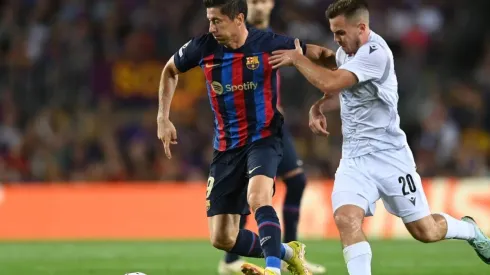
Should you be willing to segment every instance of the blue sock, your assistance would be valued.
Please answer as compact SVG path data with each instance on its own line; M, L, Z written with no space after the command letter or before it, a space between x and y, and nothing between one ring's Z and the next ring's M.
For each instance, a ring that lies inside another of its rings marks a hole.
M306 177L304 173L302 173L291 178L283 179L287 187L287 192L285 198L283 210L283 216L284 228L283 241L286 243L297 240L297 232L300 214L300 207L301 201L306 184Z
M257 221L260 239L260 244L263 250L266 261L266 268L275 268L280 269L281 265L281 251L282 247L281 240L281 229L278 217L273 207L271 206L262 206L255 211L255 217L256 221Z
M237 254L229 252L225 253L225 260L224 258L225 263L229 263L228 264L236 261L239 260L240 256ZM246 215L242 215L240 219L240 229L244 229L246 224L247 218L247 216ZM254 235L258 238L258 237L255 233ZM238 243L238 238L237 241ZM261 250L260 246L259 247Z
M280 258L283 259L284 259L286 251L283 244L282 246L281 244L281 253Z
M253 232L245 229L241 229L238 234L234 247L228 253L236 254L242 256L254 258L263 258L264 256L262 248L260 245L259 236Z

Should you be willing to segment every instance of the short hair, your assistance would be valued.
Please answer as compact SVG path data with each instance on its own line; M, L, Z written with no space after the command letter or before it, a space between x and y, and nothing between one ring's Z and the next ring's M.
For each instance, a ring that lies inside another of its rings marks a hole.
M356 15L359 11L363 11L368 12L368 3L364 0L336 0L334 3L330 4L326 12L327 19L332 19L338 16L343 15L348 19Z
M248 8L246 0L203 0L203 2L206 8L216 8L214 7L220 8L221 13L227 16L231 19L235 19L240 13L244 14L244 17L246 20L247 16Z

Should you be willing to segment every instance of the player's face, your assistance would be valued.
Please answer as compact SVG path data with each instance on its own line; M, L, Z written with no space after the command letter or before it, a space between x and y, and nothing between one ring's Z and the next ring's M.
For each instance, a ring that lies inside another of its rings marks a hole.
M255 25L260 24L265 21L269 19L271 12L274 7L274 0L247 0L248 10L248 14L247 21L252 24Z
M344 15L341 15L329 20L330 24L330 28L334 35L334 39L343 49L347 54L352 54L356 53L359 48L361 44L360 36L365 30L366 25L362 24L356 24L358 23L351 20L347 20Z
M219 8L207 8L207 17L210 24L209 28L209 32L212 34L219 44L228 44L231 40L239 35L239 28L241 24L244 24L244 15L240 14L234 19L222 14Z

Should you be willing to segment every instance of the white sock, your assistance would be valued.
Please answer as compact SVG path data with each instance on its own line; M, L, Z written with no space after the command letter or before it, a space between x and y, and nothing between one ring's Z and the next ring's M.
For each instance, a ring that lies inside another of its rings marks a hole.
M282 260L287 261L291 259L294 255L294 252L292 248L286 244L283 243L282 245L285 250L285 254Z
M474 225L465 221L459 220L452 217L447 214L443 213L440 213L441 217L442 216L446 219L447 223L447 235L446 233L445 239L450 239L469 240L474 239L476 236L476 231Z
M371 275L371 266L372 252L369 243L364 241L364 242L357 243L344 248L343 252L349 275Z
M280 275L281 275L281 270L278 268L272 268L268 267L264 269L269 270L273 272L275 273L273 274Z

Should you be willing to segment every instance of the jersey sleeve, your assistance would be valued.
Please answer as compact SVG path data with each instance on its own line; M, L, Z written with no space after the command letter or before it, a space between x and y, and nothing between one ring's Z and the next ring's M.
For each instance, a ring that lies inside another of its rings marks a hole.
M205 43L205 37L200 37L198 38L194 38L182 46L174 55L174 62L178 70L183 73L199 65L199 63L202 57L203 48Z
M295 47L294 42L295 38L290 37L276 34L273 34L273 40L272 38L273 47L272 51L279 50L287 50L294 49ZM303 53L306 53L306 44L300 40L300 44L303 50Z
M359 82L363 82L372 80L376 81L382 79L385 74L385 70L390 66L388 66L389 58L387 52L376 43L369 43L362 46L358 51L353 59L348 62L343 64L339 69L343 69L351 72L355 74Z
M340 47L339 47L336 52L336 60L337 68L340 68L342 65L341 61L342 59L342 50L341 52L342 48Z

